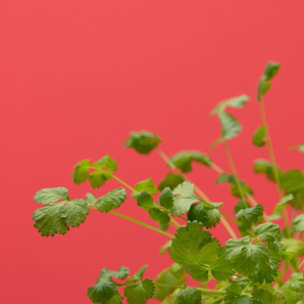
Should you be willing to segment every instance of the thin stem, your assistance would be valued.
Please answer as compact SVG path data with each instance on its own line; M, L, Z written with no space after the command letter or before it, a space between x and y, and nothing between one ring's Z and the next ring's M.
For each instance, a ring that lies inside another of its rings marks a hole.
M210 200L206 194L202 191L187 177L182 173L178 171L176 170L178 170L175 165L174 165L170 159L161 149L157 148L157 150L161 158L174 170L181 176L188 181L194 185L194 188L196 192L200 195L202 199L208 203L210 203ZM227 231L233 239L236 239L237 237L234 231L228 222L226 221L223 216L226 216L227 215L222 212L221 213L223 215L222 218L222 224L223 224ZM229 217L227 218L231 219L233 218ZM236 221L234 220L233 220L234 222Z
M198 288L204 296L205 295L216 296L220 296L225 295L226 292L221 290L213 290L201 287L198 287Z
M245 195L241 186L238 176L236 168L230 151L227 143L225 139L223 142L224 146L228 159L232 172L236 182L237 187L240 193L242 200L246 201L245 200Z
M108 212L114 215L118 216L127 220L131 222L135 223L139 225L147 228L154 231L166 236L170 238L172 238L175 236L171 234L161 230L157 228L143 222L128 216L121 213L119 213L115 211L110 211ZM92 209L97 209L97 207L92 205L90 205L89 208Z
M135 190L135 189L121 179L119 178L115 175L113 175L113 178L128 189L132 191L133 193Z

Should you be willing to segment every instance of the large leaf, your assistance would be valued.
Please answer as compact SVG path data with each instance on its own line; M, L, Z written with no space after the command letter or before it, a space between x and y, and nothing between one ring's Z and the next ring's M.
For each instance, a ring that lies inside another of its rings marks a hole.
M215 115L213 114L224 112L226 109L226 107L238 108L242 108L249 100L249 97L246 95L239 95L241 96L234 97L227 100L225 100L221 102L212 110L211 115Z
M185 173L193 171L192 170L192 163L195 162L200 163L206 166L210 166L212 163L211 159L205 154L202 153L198 151L181 151L173 156L170 160L174 165L176 167L180 169L181 169L181 171Z
M172 210L172 214L175 215L185 214L190 208L193 203L200 201L200 199L195 195L194 190L194 185L186 181L185 182L176 187L173 192L174 196L174 198Z
M103 196L97 199L96 205L99 211L104 212L108 212L119 207L125 201L127 196L126 192L124 188L118 188L109 192Z
M149 154L152 150L156 148L161 141L161 140L156 134L145 131L141 131L139 132L131 132L131 133L128 139L126 140L125 145L126 147L133 148L139 153L144 154Z
M272 241L278 241L280 240L282 236L281 231L279 225L269 222L267 223L263 223L255 227L254 231L255 235L259 237L262 241L267 241L265 242Z
M54 188L47 188L37 191L34 197L34 200L36 203L45 204L57 202L59 200L69 200L68 194L68 190L66 188L62 187L58 187Z

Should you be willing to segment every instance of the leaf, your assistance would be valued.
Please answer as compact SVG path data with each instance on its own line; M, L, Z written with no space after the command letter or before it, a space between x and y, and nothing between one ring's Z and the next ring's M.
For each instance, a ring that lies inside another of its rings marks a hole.
M129 269L127 267L121 266L118 271L112 271L106 268L103 268L97 281L94 286L88 288L87 292L88 296L93 303L98 304L121 304L123 297L119 293L113 281L112 282L112 277L119 278L117 279L124 280L129 273Z
M145 131L141 131L139 132L131 132L131 133L125 144L126 147L133 148L139 153L144 154L149 154L152 150L156 148L161 141L161 139L155 134Z
M265 242L272 241L279 241L282 237L281 231L279 225L269 222L268 223L264 223L257 226L254 230L255 235L259 237L262 241L267 241Z
M173 203L174 199L173 194L170 188L169 187L165 187L167 188L164 188L160 195L159 200L160 205L167 209L171 209L173 207Z
M42 236L53 236L58 233L60 234L64 234L69 231L69 227L77 227L84 222L89 211L87 204L84 200L78 199L68 201L62 201L58 203L50 203L41 208L35 210L32 217L35 222L34 226Z
M148 299L152 298L155 289L154 285L152 281L148 279L139 282L128 284L125 288L124 293L127 299L127 303L130 304L142 304L146 303Z
M297 232L303 232L304 230L304 214L302 214L298 215L298 216L294 218L292 225L292 231Z
M230 114L225 112L220 112L218 115L220 120L221 126L221 138L222 140L226 140L231 139L237 136L242 129L242 126L241 126L236 118Z
M281 242L283 243L283 250L282 254L286 257L288 262L289 261L295 258L297 258L303 256L304 256L304 244L302 240L297 239L283 238Z
M278 72L281 66L279 63L273 62L269 62L266 67L264 73L265 77L267 80L271 80Z
M265 138L267 128L264 124L263 126L259 127L255 132L252 140L254 145L258 147L261 147L265 145L266 144L265 140L266 136Z
M280 176L280 184L281 188L285 190L285 194L295 193L304 190L304 175L301 171L297 169L287 171Z
M56 188L47 188L40 190L35 194L34 199L35 202L41 204L45 204L57 202L59 200L69 200L68 194L68 190L66 188L62 187L58 187Z
M85 160L83 161L82 161L75 166L75 171L73 172L72 173L73 180L75 184L80 184L84 182L88 179L89 175L89 172L88 172L91 167L90 162L90 160Z
M184 268L184 267L176 263L175 263L168 269L163 270L157 277L156 281L155 282L155 297L159 300L163 300L183 284L185 283L186 279Z
M96 206L100 212L108 212L121 206L122 203L126 200L127 196L126 192L124 188L118 188L113 190L112 190L103 196L97 199Z
M137 205L144 209L148 211L151 209L155 207L155 205L152 196L145 190L144 190L138 194L137 197Z
M99 170L97 171L95 171L89 174L89 180L90 184L93 189L98 188L103 185L106 181L112 178L113 174L112 172L107 172Z
M174 189L173 194L175 195L174 198L172 210L172 215L176 215L185 214L190 208L193 203L200 201L200 199L195 195L194 190L194 185L186 181L185 182L181 184Z
M117 169L117 162L110 157L109 155L106 155L101 158L101 159L97 161L93 164L95 168L102 169L104 169L108 171L116 171Z
M209 209L211 210L207 210L207 212L208 218L206 223L204 223L204 225L206 228L210 228L214 227L219 223L221 218L221 214L219 210L217 209Z
M262 96L270 89L272 85L270 81L268 80L266 80L265 76L262 76L259 82L258 87L258 91L257 100L260 101L262 100Z
M177 304L201 304L202 302L202 295L198 288L191 287L187 287L187 288L180 291L177 296Z
M158 191L158 190L153 181L151 178L149 178L145 180L137 183L135 186L135 190L131 195L131 197L136 198L138 194L145 190L147 192L152 195L155 195Z
M180 184L186 180L181 176L182 175L176 174L169 172L166 176L160 183L158 187L158 188L161 192L164 188L168 187L172 190Z
M152 219L158 222L159 226L162 230L166 230L169 228L170 218L167 213L159 209L155 208L149 210L149 214Z
M195 221L199 222L203 224L208 222L208 215L206 210L202 204L193 204L190 209L187 215L188 220L191 221Z
M238 222L238 226L239 230L243 233L245 233L252 228L252 226L256 223L258 223L263 215L263 207L261 204L257 204L257 205L251 208L242 209L240 210L236 213L236 217Z
M289 204L294 198L295 197L291 194L290 194L283 197L282 198L278 204L276 204L276 205L272 214L272 215L267 217L268 220L277 220L281 218L281 211L286 208Z
M213 115L217 113L224 112L227 106L228 107L237 108L241 108L249 101L249 97L246 95L239 95L241 96L231 98L227 100L221 102L214 108L210 114Z
M132 276L128 279L128 282L133 282L137 281L142 280L143 275L146 270L148 266L149 265L145 265L143 266Z
M240 239L231 239L227 241L224 247L227 254L227 258L234 262L234 266L237 272L241 273L242 275L251 277L253 281L258 282L262 284L264 282L269 283L273 282L276 275L279 263L272 255L271 252L266 245L262 244L253 244L250 242L250 238L251 237L247 236Z
M261 173L266 175L269 180L274 182L276 181L274 173L274 166L269 162L265 160L259 159L261 160L256 160L254 163L254 172L257 173ZM279 177L282 173L281 169L278 166L277 168L279 175Z
M180 169L184 173L191 172L192 170L192 164L193 162L197 162L209 167L212 163L211 159L205 154L202 153L198 151L181 151L173 156L170 160L174 165L176 167Z

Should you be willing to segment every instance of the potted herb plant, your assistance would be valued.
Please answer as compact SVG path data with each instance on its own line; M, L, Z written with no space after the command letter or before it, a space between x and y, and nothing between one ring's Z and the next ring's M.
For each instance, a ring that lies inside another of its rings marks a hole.
M123 266L115 270L103 268L95 284L88 288L87 295L93 303L120 304L125 297L128 304L143 304L153 297L163 304L222 304L297 304L304 303L304 285L303 266L304 245L302 239L304 228L304 173L298 169L283 171L276 163L265 114L263 97L270 88L274 77L280 69L280 64L271 61L266 67L258 85L257 101L261 110L262 124L253 135L252 142L257 147L267 147L269 152L269 160L258 159L254 163L254 172L265 175L267 179L276 185L280 199L273 209L272 214L266 214L262 204L257 203L253 196L253 190L239 177L227 142L237 136L242 128L237 119L229 112L229 108L242 108L250 98L244 95L226 100L218 104L211 114L218 117L221 127L221 135L212 146L222 144L228 157L232 173L224 172L208 155L198 151L182 151L169 158L160 148L161 140L157 135L146 131L132 132L125 143L126 147L131 148L142 154L149 154L154 149L169 167L169 172L157 187L151 179L138 182L134 187L128 184L116 175L117 163L108 154L96 161L83 160L76 164L72 175L75 183L80 184L88 181L93 189L100 187L112 178L122 184L120 188L114 189L99 198L89 193L83 198L71 199L66 188L62 187L42 189L35 194L34 200L43 206L33 212L34 226L42 236L53 236L57 234L64 234L72 227L77 227L85 221L89 211L111 213L168 237L168 241L160 250L161 254L168 250L173 265L161 271L155 279L144 278L147 264L131 275L128 268ZM215 183L228 183L236 202L233 208L234 215L228 215L221 210L223 203L212 202L204 192L188 179L187 173L191 171L193 161L217 171L218 177ZM156 224L153 226L116 211L127 199L128 195L137 201L137 205L147 211ZM222 224L231 237L222 246L216 236L211 233L209 229ZM292 147L304 152L304 144ZM167 231L170 226L174 227L175 234ZM189 283L188 277L192 278L197 284ZM232 228L231 223L238 228L238 232ZM284 224L277 224L282 217Z

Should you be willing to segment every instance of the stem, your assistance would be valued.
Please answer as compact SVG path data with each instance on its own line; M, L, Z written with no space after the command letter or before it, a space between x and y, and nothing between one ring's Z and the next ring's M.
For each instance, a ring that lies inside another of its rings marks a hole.
M150 225L138 220L128 216L121 213L120 213L113 211L109 211L108 213L118 216L132 222L142 226L159 233L166 236L173 239L174 235L168 233ZM92 205L90 205L89 208L92 209L97 209L97 207Z
M236 184L241 196L242 200L246 201L245 200L245 195L242 188L238 177L236 168L231 154L228 146L226 140L223 141L224 146L228 159L233 175L236 181Z
M219 296L225 295L226 292L221 290L213 290L201 287L198 287L198 288L201 292L204 295Z
M200 195L202 199L208 203L210 203L210 200L206 194L202 191L187 177L182 173L178 171L178 168L172 163L170 159L161 149L157 148L156 148L161 158L174 170L181 176L188 181L194 185L194 188L196 192ZM222 218L222 223L226 229L227 231L233 239L236 239L237 237L234 231L230 225L226 220L223 216L224 216L228 217L226 218L233 219L222 212L221 213L223 215ZM236 222L234 219L233 222Z
M113 175L113 178L128 189L132 191L132 192L136 191L135 189L122 180L115 175Z

